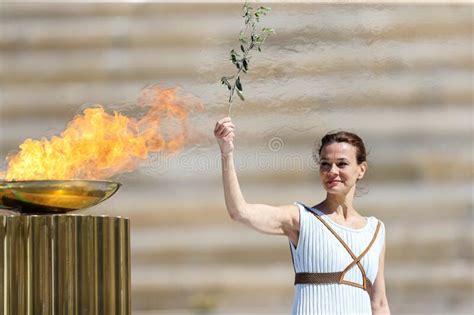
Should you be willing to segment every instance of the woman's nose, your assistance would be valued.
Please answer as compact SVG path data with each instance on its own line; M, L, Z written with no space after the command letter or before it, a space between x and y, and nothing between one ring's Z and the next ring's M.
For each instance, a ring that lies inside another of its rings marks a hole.
M337 173L338 171L337 167L335 163L331 164L329 171L329 173Z

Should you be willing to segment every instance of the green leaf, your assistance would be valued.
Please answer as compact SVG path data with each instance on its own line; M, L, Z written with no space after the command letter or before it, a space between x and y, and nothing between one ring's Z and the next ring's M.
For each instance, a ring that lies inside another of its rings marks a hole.
M245 50L243 45L240 45L241 50L244 54L245 52Z
M230 53L230 60L231 60L233 64L237 64L238 63L238 59L236 58L241 58L241 57L238 53L237 54L233 48Z
M245 70L245 73L248 69L248 63L247 59L243 59L242 61L243 65L243 69Z
M242 30L239 34L239 41L244 44L246 44L248 42L249 38L245 36L245 34Z
M242 92L238 90L236 90L237 94L242 101L245 101L244 97Z
M222 77L221 79L221 83L227 86L227 87L230 91L231 89L232 88L230 83L228 82L228 78L226 77Z
M242 91L242 86L240 81L240 77L237 77L237 79L235 83L236 86L238 91Z
M249 8L245 3L242 9L242 13L243 13L242 17L244 17L248 15L249 11Z
M257 15L266 15L270 10L269 8L263 7L259 7L257 10L256 9L254 14Z
M275 33L274 29L272 28L264 27L263 29L262 27L262 32L265 33L271 34Z

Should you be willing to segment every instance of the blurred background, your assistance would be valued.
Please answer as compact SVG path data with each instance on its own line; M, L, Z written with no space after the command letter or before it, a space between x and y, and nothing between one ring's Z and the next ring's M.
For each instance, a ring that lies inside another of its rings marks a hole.
M364 215L377 217L385 223L387 244L385 268L387 292L392 314L472 314L474 310L473 157L473 93L472 6L440 4L436 5L314 4L281 3L268 5L273 11L259 23L277 31L266 42L261 53L254 53L248 74L241 78L247 101L235 100L231 115L236 126L235 156L241 187L248 202L278 205L299 201L312 205L325 198L312 157L314 143L329 131L344 129L360 134L369 149L369 172L362 182L363 194L355 200L356 209ZM69 120L91 102L113 107L133 104L145 85L179 86L201 99L206 109L190 117L194 138L186 148L168 160L153 153L138 171L116 177L124 185L114 197L84 213L128 216L132 221L132 314L289 314L293 296L293 271L287 238L260 234L231 221L226 213L221 182L219 150L212 133L216 120L227 115L227 91L220 83L220 77L235 73L227 53L238 46L238 34L243 25L240 3L1 3L0 8L0 148L2 160L27 138L49 137L59 134Z

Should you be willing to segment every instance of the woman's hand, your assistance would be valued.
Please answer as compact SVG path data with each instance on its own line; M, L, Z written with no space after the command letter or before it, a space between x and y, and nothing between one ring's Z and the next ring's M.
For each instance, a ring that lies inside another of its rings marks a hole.
M230 117L226 117L219 120L215 125L214 134L220 147L221 153L223 155L227 155L232 153L234 149L233 139L234 137L234 130L235 126L232 122Z

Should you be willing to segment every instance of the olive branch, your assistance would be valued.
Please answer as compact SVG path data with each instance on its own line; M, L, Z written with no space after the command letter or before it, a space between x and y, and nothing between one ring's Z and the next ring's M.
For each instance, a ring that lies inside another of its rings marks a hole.
M242 16L245 22L245 27L241 30L239 36L240 50L238 53L234 48L230 52L230 61L234 64L237 69L236 74L231 76L223 76L221 79L221 83L227 87L229 91L229 97L228 101L229 105L228 110L228 117L230 114L234 92L236 92L240 99L243 101L245 100L243 93L242 83L240 79L241 72L247 73L249 69L249 65L251 57L250 52L253 50L263 51L261 47L269 35L275 33L272 28L263 27L260 32L257 29L257 25L260 20L261 16L265 15L272 9L261 6L255 10L245 2L242 8Z

